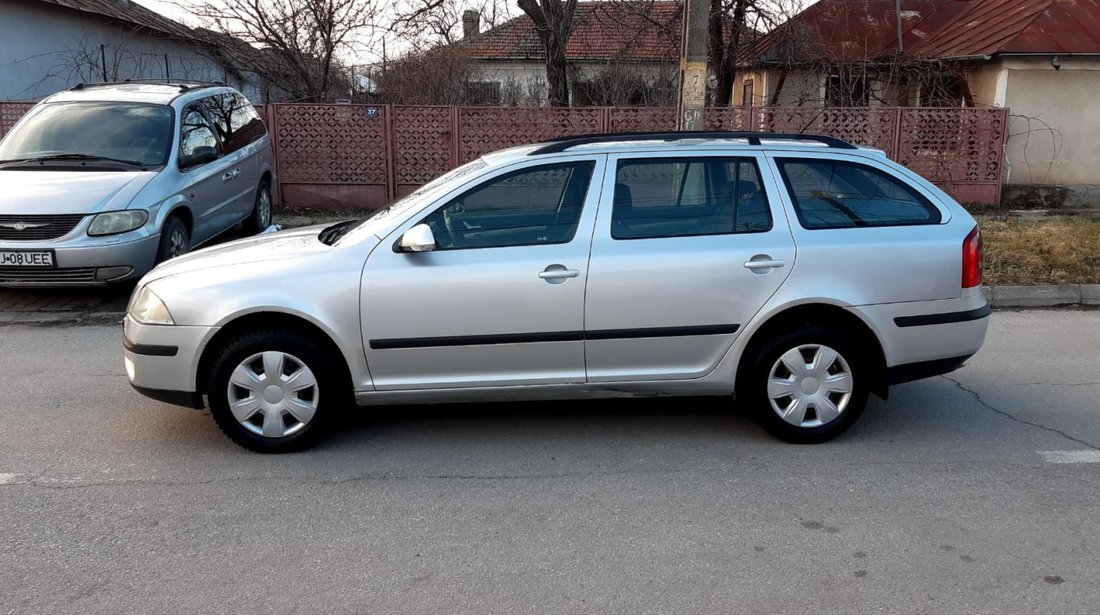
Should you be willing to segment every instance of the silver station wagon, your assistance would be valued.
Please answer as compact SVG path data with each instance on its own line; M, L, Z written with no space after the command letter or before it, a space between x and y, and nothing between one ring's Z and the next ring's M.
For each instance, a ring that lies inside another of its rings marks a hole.
M265 125L250 103L233 88L209 84L125 82L81 85L51 96L34 107L0 143L0 286L95 286L137 280L157 263L179 255L244 221L247 232L258 232L270 224L274 177L272 149Z
M262 452L290 451L313 444L342 405L625 396L726 395L751 411L771 434L794 443L821 442L838 435L855 423L872 393L886 398L889 385L953 371L980 349L991 313L982 295L982 244L976 221L945 192L876 151L825 137L747 133L663 133L573 137L496 152L452 171L369 218L241 240L171 260L146 275L134 292L125 321L125 365L133 387L154 399L200 408L208 404L220 429L243 447Z

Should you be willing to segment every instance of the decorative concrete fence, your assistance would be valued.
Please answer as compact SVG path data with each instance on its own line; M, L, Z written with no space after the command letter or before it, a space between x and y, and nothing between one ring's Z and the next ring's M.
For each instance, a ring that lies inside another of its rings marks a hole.
M312 104L275 104L260 108L274 138L282 202L301 207L346 208L379 207L454 167L493 150L574 134L673 130L676 112L669 108L525 108ZM1004 147L1007 137L1008 109L898 108L742 107L707 110L706 129L824 134L884 150L890 157L921 174L963 202L999 203L1004 173ZM0 103L0 136L31 106L27 103Z

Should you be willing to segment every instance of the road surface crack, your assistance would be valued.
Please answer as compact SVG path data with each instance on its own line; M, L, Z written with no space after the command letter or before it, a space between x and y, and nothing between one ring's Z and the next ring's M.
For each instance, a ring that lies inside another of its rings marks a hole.
M1100 451L1100 447L1086 441L1070 435L1065 432L1058 429L1020 418L985 401L978 392L965 386L960 381L943 374L942 378L951 382L959 389L969 394L982 406L997 414L1017 423L1033 427L1062 436L1064 438L1096 451Z

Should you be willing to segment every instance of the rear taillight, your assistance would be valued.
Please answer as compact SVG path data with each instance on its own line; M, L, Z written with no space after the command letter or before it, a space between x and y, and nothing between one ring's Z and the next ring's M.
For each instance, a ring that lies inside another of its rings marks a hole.
M983 281L983 244L980 229L976 226L968 235L963 243L962 287L966 289L981 286Z

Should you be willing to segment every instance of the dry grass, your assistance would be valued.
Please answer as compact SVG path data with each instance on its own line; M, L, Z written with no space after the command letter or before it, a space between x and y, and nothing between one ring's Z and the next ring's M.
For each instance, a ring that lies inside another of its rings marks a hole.
M1054 216L1034 221L999 217L995 218L980 216L979 221L983 234L985 250L985 283L989 285L1022 285L1075 283L1084 284L1100 284L1100 218L1081 216Z

